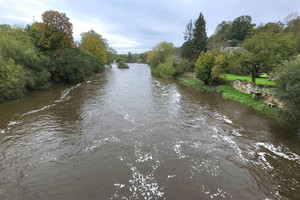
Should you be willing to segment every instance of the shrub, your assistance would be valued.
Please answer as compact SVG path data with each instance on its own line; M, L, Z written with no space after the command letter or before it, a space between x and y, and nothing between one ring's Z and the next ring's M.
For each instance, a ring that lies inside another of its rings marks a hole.
M291 125L300 128L300 123L299 125L300 117L300 64L300 60L299 58L295 60L284 64L282 69L278 74L278 76L276 82L276 92L277 96L283 103L284 107L281 112L282 116L282 119Z
M130 67L122 60L120 60L117 64L118 68L128 69Z
M74 83L83 81L94 73L104 68L100 66L95 58L91 55L78 49L71 49L67 49L59 50L55 53L53 60L50 65L49 69L51 73L53 81L63 82L67 82Z
M160 63L157 68L157 69L159 76L159 77L168 79L169 78L173 78L174 74L175 74L175 70L173 66L172 62L166 62L164 63Z
M211 77L212 70L213 66L214 68L215 58L212 52L210 51L206 51L208 52L201 52L201 53L196 63L195 62L195 67L196 77L201 80L205 83L212 83L212 75Z
M25 87L26 82L24 76L24 70L22 66L18 65L16 65L14 61L10 59L6 61L0 54L0 102L11 100L15 99L20 98L24 95Z
M214 65L212 69L211 76L213 81L218 81L222 78L220 78L221 74L225 73L227 70L229 65L228 58L226 55L227 54L220 54L215 57L215 61Z
M189 60L184 58L185 59L182 59L180 63L175 66L176 74L176 75L180 75L186 72L193 72L194 70L194 62L190 61Z

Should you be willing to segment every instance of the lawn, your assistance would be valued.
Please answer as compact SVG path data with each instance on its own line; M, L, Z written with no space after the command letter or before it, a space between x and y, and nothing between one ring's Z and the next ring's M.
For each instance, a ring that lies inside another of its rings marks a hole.
M233 81L238 79L243 80L250 82L251 82L251 76L240 76L232 74L225 74L221 76L222 79L226 81ZM267 77L269 76L265 75L262 75L261 77L263 78L256 78L255 80L257 85L258 85L275 86L275 82L271 81L269 81Z
M210 86L204 84L199 81L188 78L180 77L179 76L178 80L188 85L190 85L197 88L201 88L203 90L212 92L215 91L214 87Z
M258 110L262 111L268 115L276 118L278 116L278 112L276 108L269 107L267 104L260 100L256 100L251 96L253 95L249 94L243 93L233 88L232 86L228 85L221 85L216 87L221 92L223 97L226 98L245 104L249 106L250 106L256 110Z

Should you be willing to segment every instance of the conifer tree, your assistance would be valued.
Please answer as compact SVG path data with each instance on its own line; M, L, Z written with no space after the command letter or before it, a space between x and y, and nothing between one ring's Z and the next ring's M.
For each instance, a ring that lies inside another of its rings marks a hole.
M204 51L204 53L207 49L207 38L206 27L206 23L204 19L204 17L202 13L200 13L199 17L195 22L194 27L194 48L193 55L194 53L194 58L197 59L201 52Z

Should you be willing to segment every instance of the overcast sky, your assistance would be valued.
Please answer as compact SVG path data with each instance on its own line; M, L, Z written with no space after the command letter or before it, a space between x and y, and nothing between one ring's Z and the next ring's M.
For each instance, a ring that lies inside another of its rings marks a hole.
M261 23L283 21L284 18L291 13L299 12L300 6L300 0L181 0L183 1L175 0L80 0L82 1L71 0L0 0L0 24L6 23L6 24L26 26L34 21L41 21L41 14L47 10L55 10L65 13L73 24L73 31L75 40L80 40L80 33L93 29L98 33L108 40L109 45L120 53L126 53L130 51L133 53L140 53L149 50L158 43L162 41L168 41L173 42L175 46L180 46L183 42L183 33L187 24L190 19L197 19L201 11L206 21L207 32L210 36L214 31L217 25L224 20L231 21L242 15L250 15L257 25Z

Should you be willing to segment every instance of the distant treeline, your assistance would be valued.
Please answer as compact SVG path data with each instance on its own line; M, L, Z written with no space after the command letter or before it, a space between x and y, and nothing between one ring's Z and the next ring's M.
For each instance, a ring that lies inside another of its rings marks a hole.
M109 47L106 40L99 34L92 30L81 34L81 41L75 43L73 37L73 26L66 14L51 10L42 13L42 22L35 22L23 28L10 26L5 24L0 25L0 102L16 99L22 97L28 90L41 90L48 89L53 82L64 82L71 83L80 82L91 76L92 74L97 73L103 70L105 65L113 62L117 57L116 51Z

